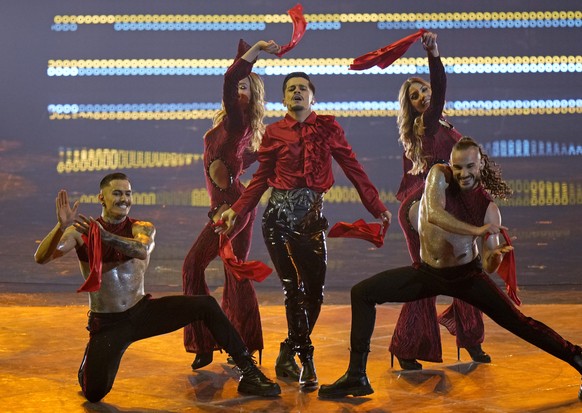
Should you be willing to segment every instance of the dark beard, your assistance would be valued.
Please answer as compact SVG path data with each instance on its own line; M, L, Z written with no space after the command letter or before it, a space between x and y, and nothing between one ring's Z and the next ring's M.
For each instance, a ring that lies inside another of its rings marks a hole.
M303 105L295 104L293 106L292 104L289 108L290 111L296 112L300 111L305 110L305 107Z

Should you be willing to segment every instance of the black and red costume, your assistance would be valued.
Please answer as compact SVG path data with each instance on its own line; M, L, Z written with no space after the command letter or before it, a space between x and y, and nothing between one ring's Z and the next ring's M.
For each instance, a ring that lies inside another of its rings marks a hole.
M244 190L244 186L240 181L240 176L246 168L256 160L256 154L248 151L253 132L249 123L249 117L245 111L247 106L246 101L239 98L238 89L239 81L249 76L254 65L239 57L229 68L224 76L223 100L226 116L219 124L205 134L204 141L204 164L207 190L210 198L209 220L191 248L185 259L182 272L184 293L188 295L209 295L209 290L205 280L205 270L212 260L219 255L219 235L214 232L212 218L221 206L226 205L230 206L236 201ZM257 297L251 279L238 280L225 268L225 282L222 300L222 308L231 322L242 337L250 352L263 349L263 337ZM231 238L234 252L238 259L246 261L251 247L252 229L257 209L251 209L237 218ZM206 326L200 321L186 327L184 331L184 344L187 351L197 353L209 353L219 348ZM228 173L228 186L223 188L213 181L209 169L214 162L220 162L225 166Z
M376 218L387 209L380 200L378 192L365 173L347 141L343 130L333 116L321 116L313 112L301 124L288 114L285 118L267 127L259 152L259 166L248 187L232 208L239 216L243 216L255 207L268 187L273 187L270 199L263 216L262 227L265 242L284 290L288 332L287 344L302 357L313 353L310 336L318 318L323 300L323 293L327 263L325 232L327 222L322 212L324 194L332 187L334 180L332 169L332 157L336 160L348 178L355 186L365 207Z
M439 295L446 295L460 299L480 309L498 324L519 337L569 364L582 374L581 348L564 339L552 329L540 322L522 314L482 268L479 256L472 261L458 266L443 268L435 268L423 262L418 262L410 266L385 271L375 275L355 285L351 291L352 315L351 352L365 354L370 351L370 342L375 322L375 305L389 302L409 302ZM483 225L485 212L492 199L480 185L472 191L462 192L458 186L452 183L446 190L446 210L456 218L476 226ZM365 364L360 371L365 371Z
M402 359L417 359L434 362L442 362L442 351L439 326L439 321L449 329L452 334L456 334L458 347L467 348L475 347L484 341L484 325L481 311L456 298L437 320L436 297L430 297L404 304L395 328L390 346L390 353ZM398 219L405 236L409 252L413 263L420 263L420 244L419 235L409 221L408 214L413 204L419 201L423 193L426 175L431 166L437 163L447 163L453 146L463 136L441 116L445 105L446 75L440 57L435 57L428 53L431 90L431 98L429 106L422 115L425 129L422 139L422 151L427 161L427 170L415 176L408 173L412 168L412 162L403 155L403 166L404 174L396 197L401 203L398 213Z
M195 297L182 295L153 298L148 294L126 311L115 313L101 313L90 311L87 328L90 336L78 374L78 378L84 395L91 402L98 402L111 390L123 355L131 343L142 339L175 331L195 321L202 323L210 330L214 340L232 356L241 355L247 351L240 337L230 323L214 298L209 296L199 296ZM135 220L128 217L119 224L109 224L100 217L96 220L109 232L122 237L133 238L132 227ZM103 263L110 262L122 263L132 259L106 244L101 242L101 259ZM86 243L77 248L77 256L81 262L89 263L89 255Z

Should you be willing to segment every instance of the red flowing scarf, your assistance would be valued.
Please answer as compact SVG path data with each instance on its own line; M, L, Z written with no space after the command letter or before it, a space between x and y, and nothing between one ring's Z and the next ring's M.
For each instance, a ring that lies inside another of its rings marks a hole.
M281 46L280 52L276 56L281 57L286 53L294 48L302 38L306 31L307 23L303 15L303 9L302 5L298 3L298 4L289 10L288 9L288 13L292 20L293 26L293 32L291 40L288 44Z
M517 295L518 288L517 283L514 250L504 254L504 255L501 263L496 273L505 281L507 293L511 300L515 302L518 306L521 302ZM508 233L505 229L501 229L501 233L504 238L507 245L511 247L511 241ZM485 241L490 235L492 234L487 234Z
M355 59L350 66L349 69L354 70L364 70L372 67L377 66L383 69L391 65L392 63L403 55L415 41L419 39L427 31L421 28L418 32L401 39L382 48L365 54Z
M226 236L221 234L219 242L219 254L227 270L230 271L237 280L241 281L245 279L249 279L257 282L261 282L265 279L272 273L272 269L262 262L260 261L243 261L238 259L234 253L230 239ZM213 224L214 227L218 227L223 225L223 221L220 220Z
M372 243L379 248L384 244L384 239L389 226L388 224L372 223L366 223L362 218L352 223L338 222L328 231L328 237L341 237L362 239Z
M262 262L260 261L244 261L240 260L235 256L230 239L224 235L220 235L220 242L219 254L227 270L229 270L238 281L249 279L254 281L261 282L265 279L272 273L272 269Z
M102 276L102 249L100 231L99 225L94 221L92 221L89 228L89 232L88 236L83 234L82 237L87 247L87 252L89 260L90 273L82 286L76 292L94 292L99 290L101 286Z
M518 291L517 283L515 261L514 251L512 250L504 255L503 259L497 271L499 275L505 282L508 295L518 306L521 302L517 295L517 289ZM506 230L502 229L501 232L508 246L512 245L511 244L510 237Z

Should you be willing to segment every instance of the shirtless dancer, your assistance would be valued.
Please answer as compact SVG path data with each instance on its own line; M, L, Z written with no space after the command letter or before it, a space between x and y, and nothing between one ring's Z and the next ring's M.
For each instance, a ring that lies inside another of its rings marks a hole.
M266 377L255 365L239 335L230 323L212 296L171 296L154 299L144 292L144 278L154 246L155 228L151 223L130 218L128 214L132 204L132 188L127 176L121 173L113 173L104 177L100 184L99 199L102 205L102 213L98 219L89 218L77 213L79 200L71 208L66 190L59 191L56 201L57 224L41 242L35 254L35 262L43 264L63 256L75 248L78 257L82 275L86 280L91 277L80 290L89 292L90 308L88 326L90 336L78 376L83 393L89 402L98 402L111 390L124 352L131 343L145 338L172 332L194 321L200 320L204 322L213 335L217 343L229 353L242 373L238 388L238 392L262 396L274 396L280 394L280 387ZM100 247L88 248L96 232L100 234L102 255L98 263L92 261ZM101 264L101 284L94 283L91 268L96 268Z
M499 233L502 229L500 211L486 191L504 184L497 170L492 170L488 159L474 140L464 137L453 147L450 160L451 166L439 164L433 166L428 175L423 196L420 202L418 220L422 263L412 266L399 268L382 272L355 285L351 290L352 316L350 363L347 372L333 384L320 386L319 397L326 398L367 395L374 393L366 374L367 355L370 350L370 340L374 329L376 305L388 302L406 302L438 295L446 295L461 299L480 309L498 324L523 339L569 364L582 374L582 348L567 341L547 326L522 314L486 274L497 271L505 254L512 250L511 246L499 243ZM477 243L477 238L482 238L481 261ZM582 387L578 396L582 399Z

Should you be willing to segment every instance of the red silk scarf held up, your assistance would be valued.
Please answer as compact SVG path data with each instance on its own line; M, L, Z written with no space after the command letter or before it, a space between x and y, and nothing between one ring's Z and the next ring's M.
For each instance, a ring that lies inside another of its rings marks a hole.
M328 231L328 237L342 237L362 239L371 242L378 248L383 245L385 236L389 226L388 224L372 223L366 223L362 218L352 223L338 222Z
M303 9L302 5L298 3L298 4L289 10L288 9L288 13L291 18L293 25L293 32L291 40L288 44L281 46L280 52L276 56L281 57L286 53L294 48L299 42L305 33L307 25L307 23L303 15Z
M365 54L356 58L348 68L352 70L364 70L372 67L377 66L383 69L389 66L406 52L413 43L421 37L427 31L421 28L418 32L401 39L382 48Z
M101 286L102 276L102 249L100 231L98 223L92 220L89 227L89 232L88 236L83 234L82 237L87 247L87 252L89 260L90 273L82 286L76 292L94 292L99 290Z

